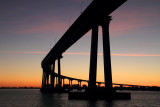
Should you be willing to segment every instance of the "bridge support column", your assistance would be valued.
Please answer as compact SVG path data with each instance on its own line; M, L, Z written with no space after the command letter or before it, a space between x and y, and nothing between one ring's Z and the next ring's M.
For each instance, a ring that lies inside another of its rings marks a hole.
M69 87L71 91L72 89L72 79L69 79Z
M64 80L65 78L63 78L63 88L65 83L64 82Z
M54 88L55 78L54 74L55 72L55 60L52 65L54 66L52 66L51 75L51 87Z
M45 73L46 75L46 82L48 83L46 83L48 87L49 85L49 73L48 69L49 71L48 67Z
M80 89L81 87L81 81L78 82Z
M71 81L71 88L72 86L72 79Z
M88 88L89 92L94 92L96 89L96 79L97 65L97 56L98 42L98 24L94 24L92 28L92 34L91 41L91 45L90 60L90 68L89 79Z
M111 16L109 16L108 16L106 21L106 19L101 23L103 35L103 50L104 64L104 73L105 83L105 87L107 92L111 92L113 91L112 84L112 78L111 63L111 59L110 50L110 46L109 31L109 24L111 20Z
M42 82L42 86L43 88L47 86L49 86L49 69L48 68L50 67L46 68L48 67L44 67L43 70Z
M60 64L60 58L58 58L58 84L60 88L61 86L61 76L60 78L61 74L61 64L60 66L61 62Z
M43 68L42 80L42 87L43 89L46 85L46 75L44 70Z
M56 75L56 88L58 85L58 77Z
M62 83L62 79L63 81L62 76L60 82L61 80L61 88L63 84Z

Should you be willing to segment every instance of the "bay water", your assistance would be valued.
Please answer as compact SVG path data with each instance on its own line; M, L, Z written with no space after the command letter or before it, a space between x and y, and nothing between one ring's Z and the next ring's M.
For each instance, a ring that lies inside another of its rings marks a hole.
M131 92L131 100L115 100L111 101L101 100L68 100L68 94L66 93L61 93L47 94L43 94L38 90L40 89L0 89L0 107L160 107L160 91L128 91ZM124 92L123 90L122 92Z

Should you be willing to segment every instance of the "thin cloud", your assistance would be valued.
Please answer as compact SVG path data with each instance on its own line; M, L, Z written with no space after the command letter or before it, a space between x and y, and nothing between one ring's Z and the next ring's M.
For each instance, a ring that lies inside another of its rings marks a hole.
M160 56L160 55L146 54L110 54L113 56ZM90 55L90 53L63 53L66 55ZM102 53L98 53L99 56L102 56L104 54Z
M157 8L144 7L144 8L137 9L131 10L132 9L126 10L122 10L118 13L114 13L112 14L113 16L113 20L111 21L110 32L112 32L113 35L128 33L129 32L130 34L133 30L138 29L144 28L152 26L154 26L155 22L152 20L151 22L151 19L159 20L157 19L160 17L159 13L160 13Z
M28 28L30 27L26 28L24 27L26 26L20 26L25 29L20 29L15 32L18 34L33 33L38 33L51 32L55 32L56 34L56 32L60 33L65 31L65 29L67 26L67 24L63 22L58 21L60 22L51 21L45 24L40 25L42 26L38 25L33 26L35 27Z
M31 54L46 54L49 52L42 52L38 51L40 52L25 51L0 51L0 52L5 53L15 53L19 54L17 53ZM113 56L160 56L160 54L110 54ZM66 52L68 53L62 53L65 55L90 55L90 53L70 53ZM99 56L102 56L104 54L102 53L98 53Z
M38 52L26 51L0 51L2 53L18 53L16 54L21 53L26 53L33 54L31 53L35 54L38 54L47 53L49 52Z

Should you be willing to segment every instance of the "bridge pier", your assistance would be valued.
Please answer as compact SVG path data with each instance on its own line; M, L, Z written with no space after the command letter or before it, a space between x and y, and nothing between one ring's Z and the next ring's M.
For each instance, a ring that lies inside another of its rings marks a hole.
M56 77L56 88L58 85L58 77Z
M78 81L79 88L81 88L81 81Z
M69 88L70 86L70 79L68 79L69 83Z
M112 77L111 62L110 47L109 31L109 25L111 20L111 16L109 16L101 22L103 39L103 50L104 64L104 72L105 86L106 91L110 93L111 92L113 91L112 84Z
M72 87L72 80L70 81L71 83L71 89Z
M45 87L49 85L49 72L47 67L45 67L44 69L43 67L43 71L42 82L42 87Z
M109 25L111 20L111 16L108 16L108 17L102 20L103 19L98 19L101 20L97 23L99 24L95 23L94 23L92 27L92 33L91 46L90 63L90 72L89 76L88 91L90 92L94 92L96 89L96 80L97 64L97 57L98 41L98 26L100 25L102 26L103 42L103 51L104 67L104 71L105 87L105 91L109 93L113 91L112 84L112 76L111 65L110 48L109 31Z
M72 79L69 79L69 90L72 90Z
M42 88L46 86L46 74L43 68L42 80Z
M48 87L49 83L49 75L48 71L44 72L46 73L46 82L48 83L46 83Z
M65 81L64 83L65 78L63 78L63 88L65 83Z
M61 62L60 64L60 58L61 58L63 57L59 57L58 60L58 84L60 88L61 86L61 76L60 78L61 74L61 64L60 66Z
M92 29L91 44L90 60L90 69L89 76L88 91L90 92L94 92L96 89L96 79L97 65L97 56L98 42L98 24L93 24Z
M51 71L50 66L44 66L43 68L42 81L42 86L41 91L44 92L48 89L50 89L50 87L51 79L49 82L50 76Z
M52 70L51 68L50 66L51 72L51 87L54 88L55 80L55 60L52 65Z

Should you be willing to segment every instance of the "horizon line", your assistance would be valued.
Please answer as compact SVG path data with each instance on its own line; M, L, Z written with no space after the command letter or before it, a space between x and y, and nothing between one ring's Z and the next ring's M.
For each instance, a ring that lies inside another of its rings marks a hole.
M137 53L131 54L127 54L121 53L123 54L119 53L121 54L117 53L116 54L114 53L112 54L111 52L111 56L160 56L160 54L135 54ZM21 53L35 54L45 54L43 53L47 54L49 52L44 52L36 51L38 52L26 51L0 51L0 52L5 53L18 53L16 54ZM76 53L75 53L66 52L62 54L66 55L90 55L90 53ZM99 53L96 55L102 56L103 54L104 53Z

